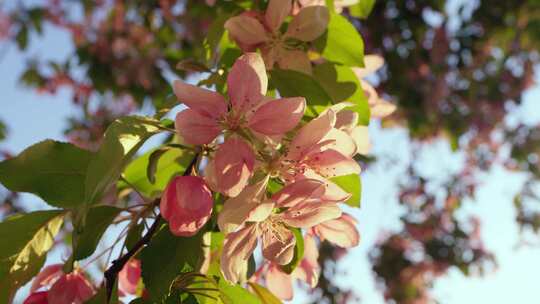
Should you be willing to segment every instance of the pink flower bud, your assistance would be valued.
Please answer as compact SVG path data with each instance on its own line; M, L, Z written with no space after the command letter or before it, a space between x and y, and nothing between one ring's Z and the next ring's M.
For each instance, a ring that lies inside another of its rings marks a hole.
M199 230L207 221L211 215L212 211L213 203L211 192L202 178L193 176L180 176L174 178L168 185L165 190L161 199L160 207L163 218L169 222L170 232L178 236L194 236Z
M133 258L127 263L119 273L118 276L119 281L118 286L119 291L125 295L130 294L135 295L137 290L137 286L141 278L141 265L140 260Z
M48 296L48 292L46 291L42 291L40 292L35 292L30 294L23 303L24 304L48 304L48 299L47 301Z
M95 291L92 285L80 270L75 270L74 272L67 274L63 274L52 286L48 293L48 304L80 304L84 303L94 295Z

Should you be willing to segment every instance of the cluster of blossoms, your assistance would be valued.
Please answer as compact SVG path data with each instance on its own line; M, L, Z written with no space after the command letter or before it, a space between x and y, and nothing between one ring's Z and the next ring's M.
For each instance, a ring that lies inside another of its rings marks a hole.
M263 256L268 264L261 267L269 269L266 280L268 286L283 280L291 281L291 276L305 280L313 287L317 282L319 267L316 261L316 250L315 236L343 247L352 247L359 243L359 235L352 217L342 212L339 204L350 198L350 194L330 180L334 177L360 173L360 167L353 158L354 154L366 152L366 128L358 125L358 114L347 109L348 103L334 105L309 122L301 123L306 103L304 97L273 99L266 97L268 79L262 57L256 53L246 53L237 60L228 74L228 100L220 94L178 81L174 83L175 95L188 107L176 115L176 128L184 144L202 145L206 159L203 176L183 176L174 178L166 188L160 206L163 217L168 220L171 233L180 236L190 236L196 234L211 216L213 208L212 190L227 197L218 216L218 227L226 235L221 257L222 275L231 282L245 281L248 261L260 241ZM295 228L306 229L306 255L298 268L290 275L283 273L278 266L290 263L293 257L296 240L293 232ZM280 190L270 195L269 182L283 186ZM291 298L293 293L279 293L279 288L269 287L283 298Z

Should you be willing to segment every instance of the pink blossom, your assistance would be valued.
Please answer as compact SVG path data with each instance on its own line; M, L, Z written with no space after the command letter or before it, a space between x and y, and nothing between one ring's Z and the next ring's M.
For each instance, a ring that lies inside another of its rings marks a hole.
M291 300L293 297L293 279L298 279L307 283L313 289L317 284L321 269L318 263L319 252L314 237L309 234L304 237L304 254L303 259L291 275L283 272L277 264L270 264L266 273L266 285L271 292L283 300Z
M80 304L84 303L94 295L95 291L93 286L86 278L82 271L76 269L71 273L60 276L57 281L53 284L48 293L48 304Z
M208 164L205 171L206 179L212 190L219 192L231 197L237 196L240 192L247 184L253 172L255 163L255 155L252 149L244 140L235 137L231 137L218 147L213 159Z
M43 268L39 274L37 275L33 281L30 289L30 293L33 293L39 289L43 287L48 287L52 286L57 279L64 274L62 270L63 266L62 264L53 264Z
M377 55L367 55L364 57L365 67L363 68L353 68L353 70L357 76L360 82L365 94L367 95L370 108L371 112L371 117L376 118L383 118L391 114L396 110L396 106L393 104L380 97L374 87L368 82L364 80L365 77L375 72L379 69L384 65L384 59Z
M335 245L344 248L349 248L357 246L360 240L360 236L356 226L357 222L352 216L346 213L343 213L340 218L330 220L317 225L312 228L313 233L319 237L322 241L326 240Z
M296 6L293 9L293 14L297 14L300 10L301 8L309 6L326 5L326 1L324 0L299 0L295 1ZM345 7L356 5L360 0L335 0L334 2L334 6L336 13L341 13Z
M135 295L137 291L137 287L141 278L141 265L140 260L133 258L128 262L124 265L123 269L119 272L118 277L118 289L120 293L126 295L130 294L131 295Z
M346 109L347 106L353 104L345 103L341 103L331 107L336 113L336 122L334 127L344 132L350 136L353 140L356 146L355 153L366 155L370 152L371 148L371 144L369 139L368 126L359 125L359 114L351 110Z
M322 198L325 192L324 184L317 180L305 179L288 185L268 199L266 197L266 188L267 178L253 185L247 187L237 196L226 201L218 219L220 230L226 234L221 260L222 273L227 280L234 282L242 280L249 257L255 249L259 236L262 242L262 253L265 259L280 265L284 265L290 262L293 256L296 240L293 233L288 227L309 228L326 221L341 216L341 210L337 204L325 202Z
M318 117L314 119L301 128L296 134L289 145L288 150L277 162L272 165L273 169L277 171L282 179L288 182L306 178L319 180L325 184L326 188L324 199L331 201L338 202L347 200L351 195L328 179L338 176L360 173L360 167L352 157L356 152L356 144L350 135L336 128L336 114L332 109L328 109Z
M171 233L178 236L194 236L207 221L212 214L213 201L211 193L202 178L194 176L179 176L172 179L167 186L162 196L160 204L161 213L164 219L168 221Z
M213 141L223 130L231 132L247 131L270 136L281 135L289 131L295 127L303 116L305 105L305 98L298 97L267 100L265 96L267 89L268 81L263 60L257 53L246 53L235 62L228 75L227 81L229 100L228 104L224 97L218 93L187 84L179 80L174 82L174 91L178 99L189 108L177 114L175 126L178 132L186 143L196 145L207 144Z
M304 73L311 74L311 63L307 54L303 49L305 43L313 41L325 32L329 19L328 9L323 6L312 6L301 9L289 24L285 33L280 32L281 27L292 8L292 0L270 0L264 16L251 12L245 13L227 20L225 27L240 47L245 51L252 51L259 47L263 55L267 68L271 69L276 64L279 68L296 70Z

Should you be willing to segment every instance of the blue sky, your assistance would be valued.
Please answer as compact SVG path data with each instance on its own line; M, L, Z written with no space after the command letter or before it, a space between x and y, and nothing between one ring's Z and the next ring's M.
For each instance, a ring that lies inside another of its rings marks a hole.
M460 217L465 218L470 215L477 215L483 220L482 232L486 247L497 254L499 265L498 270L482 278L465 278L458 270L451 270L447 276L437 281L432 291L443 304L492 303L538 303L538 282L537 275L540 271L540 247L529 247L515 248L519 240L518 228L514 221L515 213L511 201L523 180L523 175L508 172L501 168L496 167L482 176L482 184L476 200L467 202L460 212ZM341 268L348 273L338 279L339 283L354 288L362 297L363 302L372 304L383 303L382 297L376 288L367 258L367 253L384 230L391 230L399 227L398 218L402 211L395 200L397 190L395 186L404 172L410 158L410 146L404 129L381 130L375 123L371 128L374 153L382 159L393 159L392 163L380 163L363 174L363 208L352 212L359 220L359 229L362 235L362 241L359 247L352 250L341 264ZM63 140L62 132L66 125L66 118L74 113L75 109L71 104L69 91L61 91L55 96L37 94L19 85L18 78L22 71L27 54L38 55L42 58L64 58L71 53L68 34L46 27L45 37L31 40L31 45L26 54L19 53L14 45L9 46L7 52L0 60L0 91L0 119L7 123L9 134L8 140L0 143L1 147L17 153L34 143L49 138ZM442 173L457 170L461 164L462 155L453 152L445 142L437 142L425 148L418 166L435 179L440 178ZM525 121L532 124L540 122L540 88L536 87L526 93L524 104L510 116L509 121ZM23 199L33 208L41 208L45 206L39 199L26 194ZM303 303L301 294L294 303ZM61 254L54 254L54 259L59 258ZM0 43L0 50L7 46Z

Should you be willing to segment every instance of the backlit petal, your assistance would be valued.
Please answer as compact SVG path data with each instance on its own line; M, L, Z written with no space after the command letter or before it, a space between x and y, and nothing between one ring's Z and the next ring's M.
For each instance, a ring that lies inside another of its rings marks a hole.
M275 201L278 207L292 207L297 205L303 202L310 202L315 200L319 200L325 192L325 188L324 184L320 181L312 179L303 179L287 185L278 192L272 196L272 200Z
M322 240L326 240L337 246L344 248L348 248L353 247L358 245L360 237L359 233L355 226L357 221L349 215L344 212L340 218L324 222L314 227L314 231Z
M258 44L266 41L269 39L266 31L261 23L256 19L252 17L245 15L240 15L231 18L226 21L224 25L225 29L227 29L233 38L234 39L243 44L252 45Z
M343 175L356 174L360 173L360 167L356 161L350 157L346 156L335 150L329 149L324 151L310 155L306 163L309 164L310 168L317 172L319 174L325 177L330 178Z
M183 103L190 108L206 116L213 118L217 118L223 115L227 110L226 99L219 93L204 89L191 85L177 79L173 84L174 92L179 101Z
M231 233L226 236L223 247L221 259L221 271L225 279L233 283L237 283L245 278L245 273L247 269L247 263L249 258L255 249L257 244L257 229L256 225L248 225L236 232Z
M30 293L33 293L42 287L50 287L60 276L64 274L62 270L63 266L62 264L53 264L43 268L33 281L30 289Z
M293 129L299 122L303 116L306 102L304 97L293 97L291 98L285 98L268 101L257 109L255 113L249 118L248 126L255 131L265 135L281 135Z
M287 157L289 159L296 160L300 159L315 145L333 128L336 120L335 112L329 110L320 116L310 121L298 131L296 135L290 143L289 150Z
M243 140L239 138L229 138L222 144L219 147L215 154L214 165L214 172L217 184L217 186L221 193L231 197L237 196L248 183L249 179L252 175L255 162L255 155L251 147Z
M262 57L256 53L246 53L236 60L228 75L227 80L228 92L233 110L238 113L244 113L256 107L259 103L263 101L263 98L266 93L268 84L268 79L265 66Z
M293 296L293 292L292 277L289 275L281 271L277 265L271 264L266 274L266 285L269 290L270 291L279 298L283 300L292 300Z
M285 265L289 263L292 259L294 254L294 249L296 242L294 235L291 231L284 226L279 224L275 229L266 229L262 234L262 246L263 256L268 260L276 263L280 265Z
M341 215L341 210L337 204L324 202L305 202L289 209L281 215L283 222L290 226L300 228L309 228L326 221L337 218Z
M274 32L276 32L284 21L291 11L292 5L292 0L270 0L267 7L265 14L265 20L268 27Z
M328 9L324 6L311 6L301 9L300 11L293 19L289 25L285 36L295 38L304 41L312 41L319 37L326 31L329 20L329 14Z
M185 143L196 145L208 144L214 140L222 130L215 119L199 114L199 112L190 109L186 109L176 115L175 123L175 127Z

